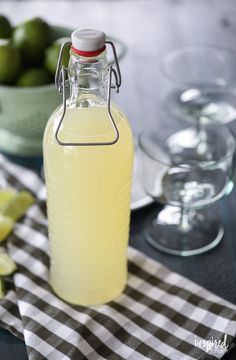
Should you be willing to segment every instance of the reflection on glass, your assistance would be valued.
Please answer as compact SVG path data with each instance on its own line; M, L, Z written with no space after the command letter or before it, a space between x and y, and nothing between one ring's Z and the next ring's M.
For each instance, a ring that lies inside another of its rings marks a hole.
M223 236L223 228L216 216L209 206L229 193L233 187L235 140L229 129L224 125L203 117L199 120L201 129L200 133L198 129L174 118L163 118L147 125L141 134L139 140L142 156L142 163L143 185L147 193L157 201L168 205L160 212L151 216L147 221L144 233L147 240L155 247L168 253L187 256L207 251L217 245ZM200 137L202 131L204 138Z

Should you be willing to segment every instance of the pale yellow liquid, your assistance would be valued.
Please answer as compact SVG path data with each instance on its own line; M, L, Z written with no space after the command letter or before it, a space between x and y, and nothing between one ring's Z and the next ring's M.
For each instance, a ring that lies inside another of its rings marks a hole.
M90 305L108 302L121 293L126 283L127 271L127 250L130 214L130 194L133 152L132 134L127 120L119 110L113 106L112 113L120 134L119 140L116 144L108 146L98 146L68 147L58 145L55 139L55 131L58 124L60 109L53 113L46 128L44 136L44 161L48 199L47 204L48 212L50 245L51 253L50 282L54 290L60 297L69 302L82 305ZM114 139L115 134L108 116L106 107L94 108L67 109L59 137L61 141L73 142L110 141Z

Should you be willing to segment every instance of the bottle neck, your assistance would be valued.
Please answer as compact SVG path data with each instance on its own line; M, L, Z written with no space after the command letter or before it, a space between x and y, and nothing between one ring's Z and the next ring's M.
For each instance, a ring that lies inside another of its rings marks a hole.
M104 51L96 57L86 57L76 54L72 49L70 54L69 69L70 93L69 107L91 107L105 105L107 104L108 84L108 65L106 55L106 51Z

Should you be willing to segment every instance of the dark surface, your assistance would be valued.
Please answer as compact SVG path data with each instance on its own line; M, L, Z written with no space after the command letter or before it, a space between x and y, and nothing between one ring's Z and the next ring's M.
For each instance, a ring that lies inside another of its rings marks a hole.
M0 329L0 360L14 360L12 359L21 360L27 360L28 358L24 342L20 340L7 331L2 329Z
M116 1L93 1L93 13L89 10L91 2L82 1L64 5L57 6L56 1L48 2L46 6L40 7L40 13L51 22L78 27L86 27L91 26L100 28L120 38L126 43L128 50L127 54L121 64L123 79L123 86L120 95L115 99L128 116L136 134L142 126L144 122L154 118L158 119L162 100L169 85L160 70L161 57L168 51L179 45L194 43L209 43L227 46L236 52L236 0L172 0ZM149 256L161 262L174 271L178 272L222 297L236 304L236 189L230 196L219 203L219 209L225 229L225 235L221 244L211 253L189 258L182 258L161 254L156 251L146 243L142 235L142 226L147 215L154 209L155 205L137 211L132 214L130 244L141 250ZM6 331L0 329L0 360L27 360L24 343ZM1 11L12 18L14 22L20 21L37 13L31 2L18 1L17 6L14 2L2 1L1 6ZM224 360L236 360L236 348L225 356ZM80 9L87 10L86 16L79 17ZM73 10L77 5L78 11ZM28 166L33 165L27 161Z

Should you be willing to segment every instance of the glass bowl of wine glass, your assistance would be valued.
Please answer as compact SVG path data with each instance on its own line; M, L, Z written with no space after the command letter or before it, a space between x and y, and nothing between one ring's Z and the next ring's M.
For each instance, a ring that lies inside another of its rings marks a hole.
M144 228L145 239L155 248L170 254L185 256L194 255L205 252L215 247L222 239L224 232L220 219L212 208L214 203L230 193L233 187L233 182L235 155L235 138L231 131L224 125L206 117L199 118L200 128L188 123L167 114L155 121L147 124L139 137L139 143L142 159L142 183L145 190L154 200L165 205L161 211L152 213L147 219Z
M221 122L226 123L236 119L236 96L233 88L236 82L236 68L235 70L236 57L234 53L229 49L222 46L200 44L198 45L188 45L180 47L172 51L165 56L162 63L162 69L165 76L169 81L170 89L163 101L165 109L172 114L183 118L192 121L202 116L206 116Z

